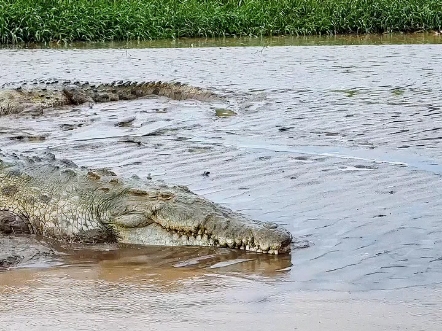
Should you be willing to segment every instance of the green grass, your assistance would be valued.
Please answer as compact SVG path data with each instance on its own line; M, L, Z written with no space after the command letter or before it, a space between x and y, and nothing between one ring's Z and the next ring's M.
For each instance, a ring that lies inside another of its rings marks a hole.
M441 29L442 21L442 0L0 0L0 43L68 41L144 40L189 37L291 35L402 32L409 32Z

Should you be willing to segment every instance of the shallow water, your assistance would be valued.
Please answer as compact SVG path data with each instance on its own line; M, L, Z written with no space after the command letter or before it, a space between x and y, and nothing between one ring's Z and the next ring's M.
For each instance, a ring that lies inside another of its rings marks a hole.
M211 89L229 98L226 104L153 98L47 112L41 117L4 117L0 119L0 149L5 151L40 152L48 149L57 156L71 159L80 165L111 168L121 175L148 176L171 183L187 185L194 192L254 218L284 224L297 238L312 243L309 248L296 250L289 256L269 257L226 250L99 247L93 250L79 250L51 268L17 269L0 274L2 297L0 305L0 323L10 331L25 324L33 329L58 330L61 324L68 329L144 328L155 329L205 329L210 326L220 330L237 328L327 330L355 327L359 330L398 329L438 330L441 321L442 245L441 235L442 195L441 177L442 167L441 137L442 127L442 45L423 45L252 47L149 49L72 49L0 50L0 83L52 77L103 82L118 80L176 80ZM227 107L238 112L237 116L218 118L215 113L216 107ZM116 126L120 119L136 116L131 126Z
M91 49L96 48L100 49L107 48L115 49L120 48L130 49L139 48L172 48L207 47L236 47L241 46L256 47L279 46L289 46L348 45L387 45L392 44L396 45L401 44L442 44L442 33L433 31L434 32L420 32L408 34L399 33L385 34L365 34L309 36L283 36L261 37L237 37L215 38L182 38L170 40L130 41L100 42L75 42L69 43L57 42L42 44L26 44L0 45L0 47L7 48L30 48L34 49L45 48L53 48L51 49L64 48Z

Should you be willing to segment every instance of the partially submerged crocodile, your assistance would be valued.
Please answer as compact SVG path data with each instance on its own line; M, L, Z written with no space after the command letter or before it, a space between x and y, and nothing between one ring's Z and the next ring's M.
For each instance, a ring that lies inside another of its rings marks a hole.
M7 212L8 217L4 217L0 231L7 232L24 231L65 240L85 242L96 242L117 241L122 243L172 246L183 245L215 246L235 248L272 254L289 252L292 239L291 233L277 224L255 221L196 195L183 186L169 186L149 180L145 181L138 178L123 179L111 171L105 169L93 170L77 167L72 161L58 160L51 154L46 154L43 158L14 155L0 155L0 209Z
M47 81L27 83L20 83L15 86L10 84L3 85L0 90L0 116L10 114L16 114L24 112L31 112L36 113L41 112L48 108L52 108L73 105L87 104L125 100L129 100L151 96L164 96L175 100L192 99L203 101L214 100L221 100L220 96L208 90L177 82L163 82L159 81L147 82L116 81L109 84L95 84L66 81L51 80Z

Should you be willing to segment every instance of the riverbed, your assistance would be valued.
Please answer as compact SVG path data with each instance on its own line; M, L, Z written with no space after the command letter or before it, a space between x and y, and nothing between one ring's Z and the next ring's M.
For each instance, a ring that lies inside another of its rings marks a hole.
M0 83L51 78L99 82L119 80L144 81L178 81L209 89L225 97L224 102L175 101L159 97L49 111L39 116L8 116L0 118L0 149L5 152L18 152L31 155L49 151L58 157L71 159L81 166L110 168L122 176L150 177L171 184L186 185L196 193L250 217L283 225L303 244L289 255L271 256L211 248L121 247L117 246L77 247L69 254L0 273L0 322L4 330L17 330L26 325L29 330L109 330L136 329L157 330L216 329L340 330L353 328L359 330L438 330L441 323L442 275L442 113L442 44L423 44L344 45L157 48L116 48L0 49ZM233 110L237 116L218 117L215 110L221 107ZM117 125L128 118L135 118L129 125Z

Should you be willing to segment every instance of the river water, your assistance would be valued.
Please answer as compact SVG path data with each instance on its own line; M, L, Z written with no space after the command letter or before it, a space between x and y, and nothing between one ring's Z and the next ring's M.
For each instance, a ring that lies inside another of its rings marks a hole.
M0 323L3 330L92 330L144 329L148 330L227 329L330 330L354 329L361 330L439 330L442 320L441 303L442 295L442 148L442 44L340 45L310 44L302 46L249 46L169 48L116 48L0 49L0 83L47 78L109 82L115 80L150 81L179 81L207 88L227 97L227 102L172 101L162 97L50 111L41 116L0 117L0 149L9 152L38 153L49 150L57 156L74 160L77 164L92 167L108 167L125 176L136 175L188 186L192 191L253 218L282 224L309 248L295 249L290 255L270 256L221 249L96 246L92 247L62 247L67 255L0 273ZM214 109L225 106L238 114L230 117L217 117ZM133 116L135 120L128 126L116 125Z

